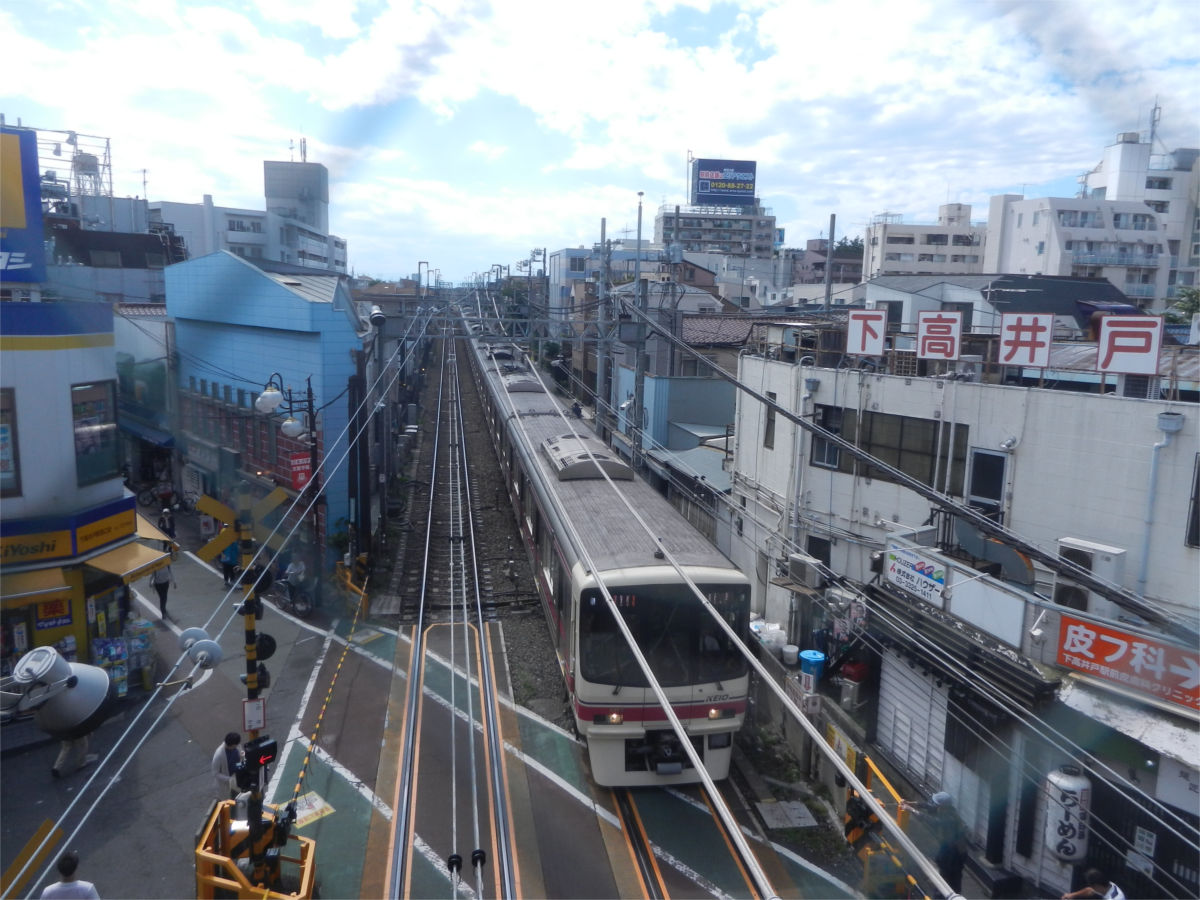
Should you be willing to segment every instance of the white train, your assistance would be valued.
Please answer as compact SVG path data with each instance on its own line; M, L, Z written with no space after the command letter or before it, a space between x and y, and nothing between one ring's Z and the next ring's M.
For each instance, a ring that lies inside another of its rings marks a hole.
M470 357L511 500L532 561L544 609L573 706L576 728L587 740L593 779L604 786L667 785L700 780L615 622L597 583L604 582L713 779L727 777L735 732L742 726L746 707L748 668L742 653L631 514L623 494L744 643L748 632L750 593L749 581L655 490L635 476L627 464L597 438L584 421L574 417L558 399L546 393L522 361L521 351L481 335L476 327ZM601 476L585 447L618 487L620 494Z

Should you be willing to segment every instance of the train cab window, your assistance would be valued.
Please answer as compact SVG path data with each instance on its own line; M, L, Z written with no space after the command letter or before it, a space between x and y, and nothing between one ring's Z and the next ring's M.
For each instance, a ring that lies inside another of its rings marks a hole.
M729 680L745 675L746 663L734 641L714 622L711 615L684 584L659 584L611 589L612 597L657 680L665 687ZM616 686L645 687L647 682L615 622L600 590L585 591L581 600L579 635L581 675L587 680ZM748 626L749 588L744 586L700 586L737 635L744 638Z

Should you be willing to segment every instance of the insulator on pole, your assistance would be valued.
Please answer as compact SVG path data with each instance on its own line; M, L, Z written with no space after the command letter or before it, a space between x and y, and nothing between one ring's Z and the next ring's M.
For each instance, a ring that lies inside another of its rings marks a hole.
M461 871L462 861L462 857L456 853L449 856L447 861L448 869L455 874Z

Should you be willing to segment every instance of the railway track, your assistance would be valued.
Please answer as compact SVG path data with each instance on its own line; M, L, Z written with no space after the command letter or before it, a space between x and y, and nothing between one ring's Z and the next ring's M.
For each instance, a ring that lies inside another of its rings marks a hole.
M457 364L452 337L442 339L436 421L425 471L427 505L422 532L410 544L424 549L402 605L402 627L411 633L403 734L389 854L388 897L436 895L448 875L454 895L464 892L480 896L515 896L515 878L496 689L489 624L495 613L486 599L491 581L478 559L472 481ZM436 872L437 860L444 864L445 872ZM445 740L426 740L437 733Z

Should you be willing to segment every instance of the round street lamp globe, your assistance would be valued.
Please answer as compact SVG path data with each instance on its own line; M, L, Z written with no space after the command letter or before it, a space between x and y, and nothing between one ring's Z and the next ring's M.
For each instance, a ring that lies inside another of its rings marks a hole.
M305 432L305 425L293 416L289 415L280 425L280 429L282 433L290 438L296 438Z
M272 385L268 385L259 395L255 401L255 406L258 411L264 413L272 413L283 401L283 396L280 390Z

